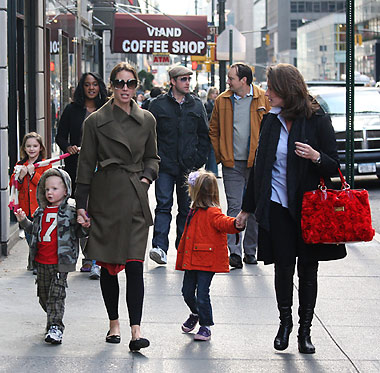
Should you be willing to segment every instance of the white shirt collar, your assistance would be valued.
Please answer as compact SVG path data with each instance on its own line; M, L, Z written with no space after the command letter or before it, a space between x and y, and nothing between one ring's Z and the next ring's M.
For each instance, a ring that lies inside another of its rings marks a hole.
M278 114L282 111L282 108L280 107L272 107L269 112L269 113Z
M251 83L250 88L250 92L243 97L245 97L253 96L253 87ZM234 94L234 98L237 100L239 100L243 98L235 93Z

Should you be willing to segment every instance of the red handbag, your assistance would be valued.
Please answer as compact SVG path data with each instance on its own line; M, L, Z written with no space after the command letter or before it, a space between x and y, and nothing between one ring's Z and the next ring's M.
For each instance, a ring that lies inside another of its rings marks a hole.
M309 191L304 193L302 204L301 221L302 236L305 243L310 244L324 243L328 244L333 243L340 243L364 241L371 241L375 235L375 231L372 227L371 215L368 194L367 190L363 189L359 190L351 189L344 177L339 169L339 173L342 185L341 190L331 190L326 187L322 177L317 190Z

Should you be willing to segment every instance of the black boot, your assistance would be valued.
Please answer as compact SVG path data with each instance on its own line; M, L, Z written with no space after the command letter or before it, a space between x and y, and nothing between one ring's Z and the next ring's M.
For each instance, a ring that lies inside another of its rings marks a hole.
M289 342L289 336L293 328L292 315L291 307L279 307L280 315L280 320L281 320L278 332L274 340L274 348L281 351L287 349Z
M298 312L299 316L298 347L300 353L311 354L315 353L315 347L312 343L310 333L316 300L317 294L317 279L318 263L301 264L298 261L299 291L299 308Z
M274 340L274 348L281 351L287 349L289 342L289 336L293 328L292 313L291 306L292 308L293 288L294 265L288 266L280 266L276 264L275 267L275 286L277 303L280 314L280 324L278 332Z
M314 309L303 309L299 308L300 320L300 326L298 332L298 348L300 353L311 354L315 353L315 348L312 343L310 333L311 323L313 316Z

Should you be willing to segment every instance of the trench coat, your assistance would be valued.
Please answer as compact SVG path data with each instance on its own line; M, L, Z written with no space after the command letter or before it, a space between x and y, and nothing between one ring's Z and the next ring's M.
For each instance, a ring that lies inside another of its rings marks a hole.
M77 183L89 186L88 213L91 220L91 225L85 251L90 258L107 263L118 264L124 264L128 260L144 260L149 226L153 224L147 193L149 185L140 181L144 176L151 182L157 178L159 165L159 158L157 154L156 133L156 123L152 113L142 109L132 100L130 116L110 100L107 104L85 119L81 149L78 162Z
M297 224L298 232L297 256L306 260L317 261L343 259L346 255L345 244L318 244L310 245L303 243L301 231L301 213L302 201L304 192L317 189L322 175L327 184L331 186L330 177L336 174L339 163L335 136L330 117L320 109L309 118L298 118L294 121L288 138L287 176L288 211ZM272 170L276 155L277 147L280 135L281 123L275 114L270 113L265 116L262 122L259 144L255 161L255 165L251 170L245 195L243 201L242 210L248 212L254 212L260 228L269 231L276 228L270 227L269 218L271 195ZM311 160L302 159L295 154L295 141L307 143L321 154L321 164L314 164ZM270 264L274 261L271 256L270 243L260 239L259 233L258 260L263 260L265 264Z

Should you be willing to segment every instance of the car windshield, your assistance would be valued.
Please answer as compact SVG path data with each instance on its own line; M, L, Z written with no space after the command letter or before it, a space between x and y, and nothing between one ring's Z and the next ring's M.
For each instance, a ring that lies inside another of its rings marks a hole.
M319 103L326 112L330 114L340 114L345 115L346 111L346 90L330 90L327 92L318 92L315 97ZM375 89L369 90L355 90L354 105L356 114L363 113L380 113L380 95L379 91Z

